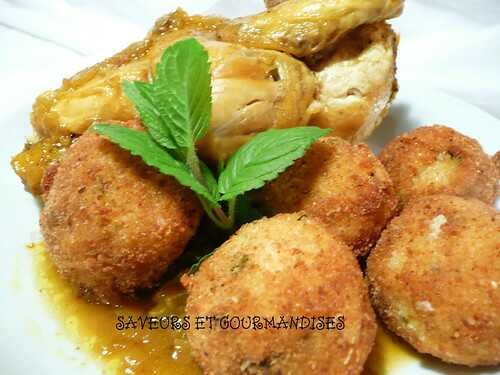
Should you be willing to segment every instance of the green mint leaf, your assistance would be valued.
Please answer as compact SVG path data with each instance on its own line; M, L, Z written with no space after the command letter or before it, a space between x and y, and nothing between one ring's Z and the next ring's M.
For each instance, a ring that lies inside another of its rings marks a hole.
M219 190L222 195L221 200L228 200L250 190L262 187L266 182L274 179L297 159L303 156L308 147L319 138L329 133L329 130L322 129L315 127L298 127L278 130L273 129L260 133L237 150L229 160L226 167L219 177Z
M224 170L225 166L225 160L221 159L220 159L217 164L217 173L219 174Z
M197 181L192 172L186 164L175 159L153 139L149 133L124 127L119 125L101 124L93 125L93 130L99 134L105 136L112 142L127 150L132 154L141 157L146 164L157 169L164 174L172 176L181 184L190 188L209 202L216 207L220 207L216 199L207 188Z
M163 117L157 109L153 97L151 85L145 82L138 81L134 82L122 81L122 87L125 94L133 103L139 114L144 125L148 130L156 141L163 146L169 149L176 149L178 146L173 138L168 126L164 122Z
M155 106L168 126L173 138L178 146L191 149L195 147L195 143L205 135L210 124L212 107L211 96L211 84L210 65L207 52L201 44L194 38L189 38L178 42L166 49L156 69L156 76L152 85L152 98Z

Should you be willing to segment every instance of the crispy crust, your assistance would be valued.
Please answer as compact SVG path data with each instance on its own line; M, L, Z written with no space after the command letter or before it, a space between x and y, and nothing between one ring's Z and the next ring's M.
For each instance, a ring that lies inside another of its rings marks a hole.
M140 288L152 287L169 264L180 254L195 231L201 217L201 210L194 194L173 180L146 166L142 161L96 134L87 132L72 145L61 161L55 174L48 177L50 190L45 195L45 202L40 219L41 228L48 247L49 254L61 274L101 302L116 302L122 294L129 294Z
M500 214L479 200L442 195L436 195L421 198L411 202L383 233L381 239L368 258L367 275L370 283L371 299L379 315L391 330L402 337L422 353L429 353L445 361L470 366L500 364Z
M494 164L495 164L497 175L497 180L500 179L500 151L498 151L493 157L492 159ZM498 195L498 185L497 186L497 197ZM498 184L498 180L497 183Z
M199 271L192 276L184 276L182 280L189 290L186 313L191 316L221 316L225 315L278 317L283 316L345 316L345 327L342 331L285 329L255 330L192 329L187 332L193 355L201 366L205 374L268 374L272 373L317 374L359 374L374 343L376 325L361 272L355 258L346 246L331 236L320 224L301 213L278 215L269 219L265 218L244 226L201 265Z
M352 145L342 139L334 137L324 137L314 144L307 152L305 156L297 161L275 180L269 183L255 195L262 209L269 214L281 212L293 212L304 210L309 214L316 217L329 227L330 231L351 246L357 256L366 255L377 240L382 230L395 213L397 200L392 183L382 164L364 144Z
M435 125L433 126L421 127L411 132L399 136L386 145L379 156L392 179L396 188L400 201L401 208L411 200L426 195L441 193L476 198L488 204L495 203L498 177L495 166L491 158L485 154L477 141L445 126Z

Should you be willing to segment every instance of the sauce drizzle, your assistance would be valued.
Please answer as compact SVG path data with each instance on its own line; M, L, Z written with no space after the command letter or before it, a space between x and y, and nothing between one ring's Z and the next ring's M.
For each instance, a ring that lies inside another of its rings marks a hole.
M118 317L123 315L125 323L130 315L136 319L140 316L183 316L187 294L176 278L167 282L147 302L120 306L112 306L89 303L78 290L60 277L50 259L43 244L37 244L32 249L35 259L35 268L38 287L48 307L61 323L63 330L69 338L93 358L102 363L106 375L201 375L202 372L190 355L190 348L184 331L165 329L117 329ZM367 361L363 375L384 375L392 373L397 369L419 360L417 354L410 348L398 342L397 338L380 327L378 333L375 346Z

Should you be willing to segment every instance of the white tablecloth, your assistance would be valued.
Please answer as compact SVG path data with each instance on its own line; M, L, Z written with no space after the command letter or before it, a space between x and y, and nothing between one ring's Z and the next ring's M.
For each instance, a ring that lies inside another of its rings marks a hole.
M42 86L47 89L58 86L62 78L119 50L134 41L142 38L158 16L168 12L180 6L192 13L223 13L229 16L248 14L264 7L260 0L241 0L239 6L235 0L150 0L146 1L130 0L0 0L0 80L3 90L0 99L12 101L31 95ZM407 0L404 15L392 22L401 36L400 50L398 60L398 76L406 80L414 80L452 94L478 106L500 119L500 0Z

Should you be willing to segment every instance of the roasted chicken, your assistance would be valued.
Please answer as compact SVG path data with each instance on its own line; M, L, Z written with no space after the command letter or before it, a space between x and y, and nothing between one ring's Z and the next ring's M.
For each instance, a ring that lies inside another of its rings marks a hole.
M42 94L35 103L31 121L38 134L44 136L60 133L82 134L94 121L120 120L125 121L137 117L134 107L122 92L121 85L122 80L149 80L165 48L176 41L194 35L207 49L211 62L214 109L211 129L200 146L202 153L209 159L225 159L254 133L271 128L283 128L307 123L309 117L308 108L313 100L316 89L316 83L314 75L303 62L277 51L248 48L238 44L227 43L217 40L212 30L224 20L207 17L189 17L182 11L178 11L159 20L145 41L134 45L112 58L94 66L64 82L60 89Z
M380 123L388 112L390 103L397 90L397 82L395 78L396 63L395 63L398 39L396 35L385 21L373 24L364 25L349 33L337 43L330 56L320 62L316 69L315 76L318 83L318 89L316 97L309 110L312 114L310 124L326 128L333 128L333 134L353 142L360 142L366 139Z
M233 21L218 17L188 16L182 9L160 18L146 38L112 57L65 80L59 89L47 91L39 96L34 104L31 118L33 127L41 141L47 143L47 138L58 139L62 136L82 134L93 122L126 121L139 118L135 108L122 92L121 82L125 80L150 80L155 71L155 66L166 47L183 38L196 37L207 49L211 62L213 105L212 123L209 132L199 145L201 154L209 161L223 160L256 133L271 128L283 128L309 124L332 128L334 134L355 141L365 139L386 114L395 86L395 69L396 37L388 25L383 22L356 27L364 23L378 21L400 14L403 0L374 1L360 0L290 0L267 12ZM13 166L31 192L37 193L41 175L52 158L39 159L32 144L28 144L25 151L13 159ZM262 24L267 21L265 32L249 38L247 31ZM315 29L316 33L293 34L298 30ZM269 32L278 23L282 29ZM300 10L300 15L291 13L291 9ZM298 39L286 41L283 35Z
M304 57L321 51L330 46L343 36L347 32L367 23L372 23L395 17L401 14L404 0L288 0L271 8L266 12L234 20L218 27L217 35L223 40L242 44L250 47L271 49L286 52L298 57Z

